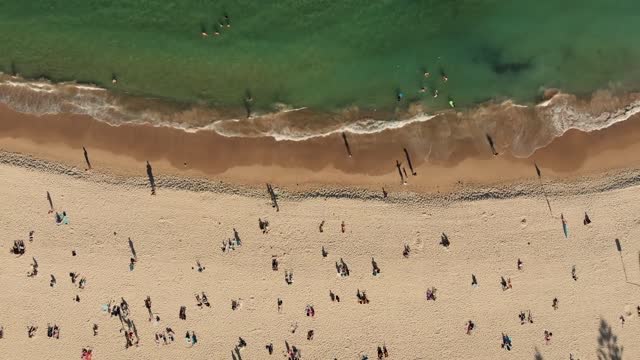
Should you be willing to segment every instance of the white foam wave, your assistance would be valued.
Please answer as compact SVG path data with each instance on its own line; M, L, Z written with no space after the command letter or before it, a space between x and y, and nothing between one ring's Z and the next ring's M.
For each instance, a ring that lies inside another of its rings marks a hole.
M281 127L277 129L272 129L248 135L242 131L234 130L234 126L243 121L238 119L221 120L201 129L212 130L225 137L271 137L278 141L304 141L314 138L331 136L338 133L367 134L373 134L382 132L388 130L398 129L414 123L424 122L439 116L437 115L422 114L405 120L388 121L368 118L345 124L328 129L321 132L313 131L307 131L300 129L293 129L290 127Z
M173 108L160 110L155 102L137 99L134 107L125 105L122 98L102 88L92 85L69 83L56 84L46 81L26 81L19 78L0 75L0 102L5 103L16 111L40 115L66 113L87 115L111 125L134 124L176 128L187 132L214 131L225 137L270 137L278 141L303 141L320 137L325 137L344 132L354 134L371 134L400 129L413 124L426 122L441 115L422 113L403 120L389 120L370 118L358 119L352 114L335 114L334 121L302 123L295 119L304 118L306 107L290 108L283 104L276 104L276 112L253 115L249 118L222 118L215 110L196 106L186 109ZM600 130L640 113L640 96L624 100L616 99L610 94L601 95L601 101L581 102L571 95L556 93L553 97L535 106L519 104L509 100L499 104L488 104L458 114L465 117L482 114L489 122L494 114L516 111L516 115L533 112L538 121L543 121L547 131L541 139L526 139L526 132L512 132L511 150L518 156L529 156L538 148L546 146L555 138L572 129L588 132ZM600 108L590 103L609 104ZM301 112L300 116L292 112Z

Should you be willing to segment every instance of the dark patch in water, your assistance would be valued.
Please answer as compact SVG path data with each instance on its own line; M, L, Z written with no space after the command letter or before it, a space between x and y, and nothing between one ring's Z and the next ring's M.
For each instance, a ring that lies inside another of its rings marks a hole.
M483 63L487 64L496 75L511 74L518 74L533 68L533 63L532 58L520 61L508 61L504 59L503 50L493 47L482 47L480 50L478 55L473 58L473 62Z
M513 73L518 73L529 69L532 67L532 63L529 61L524 62L515 62L497 63L492 65L492 69L496 74Z

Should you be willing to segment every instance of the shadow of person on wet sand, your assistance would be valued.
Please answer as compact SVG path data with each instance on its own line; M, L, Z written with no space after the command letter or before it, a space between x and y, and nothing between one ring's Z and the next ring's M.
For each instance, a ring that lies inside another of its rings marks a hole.
M85 147L84 146L82 147L83 149L85 161L88 167L88 170L91 170L92 168L91 162L90 162L89 158L88 153Z
M146 164L146 169L149 181L151 188L151 195L155 195L156 193L156 186L152 168L148 160Z
M601 319L600 324L598 340L598 360L622 360L623 346L617 344L617 336L612 333L611 326L603 319Z
M538 348L536 346L534 356L534 360L544 360L544 359Z

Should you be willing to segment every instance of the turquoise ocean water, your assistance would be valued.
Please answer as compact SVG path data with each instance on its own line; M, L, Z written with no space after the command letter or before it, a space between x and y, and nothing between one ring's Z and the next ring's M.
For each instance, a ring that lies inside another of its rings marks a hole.
M227 107L242 106L247 90L251 93L256 107L268 108L275 103L323 109L336 109L353 105L365 108L394 108L398 90L404 94L404 101L421 101L430 108L444 108L452 97L458 106L466 106L491 99L512 98L522 102L534 102L543 87L557 87L567 92L585 94L601 88L634 89L640 80L640 44L636 40L640 34L640 2L632 0L546 0L536 1L458 0L454 1L412 0L280 0L196 1L127 0L123 1L69 0L18 1L6 0L0 3L0 69L30 77L44 76L55 81L78 80L110 88L112 73L118 77L117 91L126 93ZM212 35L220 21L223 25L220 36ZM445 83L439 78L442 71L450 79ZM435 100L431 94L436 88L440 96ZM201 28L208 33L208 37L200 36ZM427 88L426 94L417 91L423 86ZM428 79L423 76L425 70L432 74ZM232 27L226 27L225 13Z

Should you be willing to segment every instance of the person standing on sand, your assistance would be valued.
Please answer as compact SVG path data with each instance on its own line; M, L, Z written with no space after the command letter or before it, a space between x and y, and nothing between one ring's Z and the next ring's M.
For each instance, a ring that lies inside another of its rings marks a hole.
M469 320L466 325L466 334L469 335L470 335L472 331L475 327L475 325L473 321L471 320Z
M512 346L512 341L510 337L507 334L503 333L502 334L502 343L501 347L509 351L511 350Z

